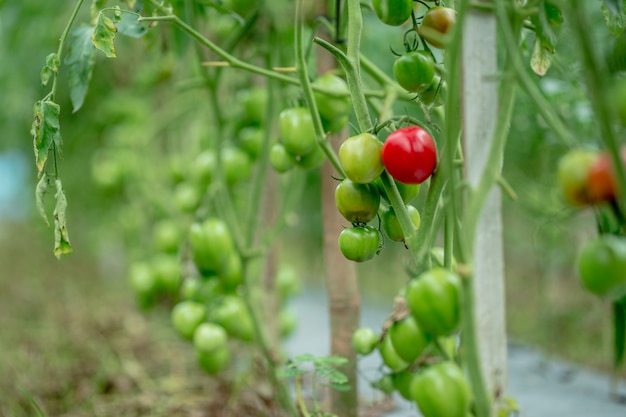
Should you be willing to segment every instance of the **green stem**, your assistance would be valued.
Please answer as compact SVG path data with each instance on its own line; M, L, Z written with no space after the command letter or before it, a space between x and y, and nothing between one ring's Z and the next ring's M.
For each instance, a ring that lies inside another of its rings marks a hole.
M596 117L604 143L611 155L613 166L617 174L619 192L617 203L622 213L626 213L626 170L620 156L619 145L612 125L611 114L609 110L609 102L606 98L606 85L607 76L601 69L595 50L591 43L589 35L587 18L583 2L578 0L569 2L569 11L574 23L572 27L579 44L584 60L587 89Z
M298 374L295 378L295 389L296 399L298 406L299 410L303 417L311 417L307 409L302 392L302 376Z

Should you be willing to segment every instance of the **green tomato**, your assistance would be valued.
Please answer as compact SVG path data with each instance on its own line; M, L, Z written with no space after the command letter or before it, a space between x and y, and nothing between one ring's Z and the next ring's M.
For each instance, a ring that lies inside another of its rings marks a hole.
M159 254L151 261L152 270L156 280L158 290L163 293L175 295L178 291L181 283L182 278L180 269L181 265L177 255L165 254Z
M256 86L239 94L238 97L243 106L243 123L247 125L259 125L263 123L265 116L265 110L267 106L268 95L266 87ZM251 4L254 2L246 2Z
M394 241L404 241L405 237L394 209L390 206L386 206L381 212L381 220L382 228L390 239ZM416 229L420 228L421 221L421 217L419 212L413 205L407 205L406 208L412 222Z
M277 271L275 284L280 300L283 302L297 295L301 290L301 279L296 270L291 265L281 265Z
M243 266L239 256L235 251L231 252L226 266L218 274L219 280L224 290L232 292L236 290L243 282Z
M381 391L388 396L392 395L395 390L393 382L393 374L387 374L382 376L379 380L372 383L372 387Z
M317 146L316 137L310 112L308 108L304 107L296 107L283 110L279 115L279 133L283 144L288 153L293 155L304 156L314 151Z
M366 184L361 184L355 183L348 179L344 179L337 187L335 191L335 200L337 209L346 220L353 224L365 224L375 218L380 204L380 195L376 187Z
M429 9L424 16L420 25L418 28L418 34L430 44L436 48L442 49L446 47L447 41L446 35L449 33L456 23L456 11L452 8L437 6Z
M372 0L372 5L376 14L380 21L381 21L387 25L394 26L399 26L406 22L410 18L413 7L413 0Z
M177 222L171 219L163 219L154 225L152 233L152 239L153 245L157 251L168 253L176 253L184 238L184 232Z
M252 341L254 334L252 320L245 305L243 300L239 296L233 295L228 295L223 298L221 303L214 312L214 321L225 329L228 334L236 338L246 341Z
M410 315L399 321L394 322L392 326L388 329L388 333L395 351L403 360L409 363L413 363L416 359L422 355L427 348L431 345L432 337L421 329L415 318Z
M199 188L206 188L211 182L215 171L217 155L213 150L206 150L199 153L192 162L191 164L189 176L190 176L190 180L197 184Z
M171 321L176 331L185 339L192 340L195 331L198 326L206 320L207 316L207 309L203 304L195 301L186 300L178 303L174 306L171 312Z
M589 172L599 155L597 151L585 149L575 149L566 153L558 162L557 175L557 181L562 195L566 202L573 206L583 206L591 204L591 200L588 189L588 176Z
M263 129L257 127L250 126L242 128L239 132L237 142L239 147L245 152L246 152L250 159L254 160L258 159L264 139L264 134Z
M188 276L183 279L180 290L180 296L182 300L202 301L201 294L201 289L203 284L203 280L197 276Z
M447 84L437 75L435 75L431 84L423 91L418 94L419 98L422 103L427 106L438 107L444 104L444 100L446 95L447 89Z
M436 267L411 280L406 288L406 298L411 313L423 329L434 336L446 336L456 331L460 323L461 282L459 277L451 271Z
M206 353L197 351L196 356L199 364L202 369L209 374L214 375L225 369L228 365L230 361L230 351L227 346L212 353Z
M411 390L411 384L415 375L411 370L407 368L399 372L392 374L392 379L393 387L399 392L402 397L408 401L413 401Z
M181 182L175 186L173 196L174 207L181 212L186 212L190 213L195 211L199 206L202 200L203 194L197 185L189 182Z
M154 304L158 287L155 275L149 265L143 262L136 262L131 265L129 269L129 279L131 288L135 296L138 305L142 308L149 308Z
M382 339L378 346L378 350L384 364L393 372L399 372L407 368L410 364L405 361L399 356L395 350L390 338L387 333Z
M192 223L189 234L189 238L193 260L200 271L204 273L219 272L223 271L228 265L229 259L231 254L234 250L234 242L229 230L225 222L218 218L207 218L203 223Z
M467 417L472 401L471 389L462 369L452 361L444 361L430 366L423 371L413 377L410 387L411 396L416 403L420 411L424 417Z
M379 341L380 337L370 328L362 327L355 330L352 336L351 342L353 350L358 354L363 355L368 355L373 352L377 345Z
M252 168L252 164L249 156L243 150L232 147L226 147L222 153L222 167L227 184L234 184L249 179Z
M315 146L314 150L305 155L300 155L296 157L296 165L301 168L307 170L311 170L320 167L324 161L326 156L320 146Z
M326 73L315 80L311 86L316 87L339 94L343 93L346 97L338 97L329 95L314 91L314 98L323 124L326 131L336 133L342 130L347 123L351 108L351 102L347 83L341 78L331 73Z
M430 252L431 256L431 258L435 264L436 265L442 267L444 267L444 248L442 247L433 247ZM457 270L458 266L457 260L453 257L452 258L452 271Z
M404 183L394 180L395 183L402 200L405 204L409 204L419 193L420 188L420 184L408 184ZM387 195L383 185L382 181L379 177L375 182L375 184L378 189L381 196L386 202L390 201Z
M286 308L281 308L279 312L278 321L279 334L282 338L286 338L294 332L297 327L298 321L297 315L292 309Z
M348 179L356 183L365 184L370 183L380 176L384 169L381 154L382 144L377 137L369 133L364 133L351 137L345 140L340 147L338 153L339 160L343 168Z
M404 54L397 58L393 65L393 73L399 85L410 92L420 93L428 89L433 83L435 73L434 70L434 61L430 53L423 51L412 51Z
M605 297L612 300L616 300L626 295L626 237L610 235L602 235L586 242L579 253L577 262L579 275L583 286L590 292L601 297Z
M210 354L227 347L227 341L228 339L227 334L224 328L214 323L204 322L196 328L193 334L193 344L196 351Z
M338 243L340 250L346 259L358 262L364 262L374 257L378 250L380 241L378 232L375 228L368 226L354 227L343 229L338 238Z
M289 171L295 166L296 162L296 158L287 151L282 143L274 143L270 151L270 164L275 171L279 173L283 173Z

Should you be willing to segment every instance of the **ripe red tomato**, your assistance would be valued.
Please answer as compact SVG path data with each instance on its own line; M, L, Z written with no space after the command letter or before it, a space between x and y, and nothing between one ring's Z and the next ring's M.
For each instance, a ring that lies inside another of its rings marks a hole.
M597 151L586 149L573 149L565 154L559 161L557 169L557 181L562 195L566 202L573 206L583 206L591 203L589 196L587 179L590 168L595 162L598 157Z
M605 151L598 156L588 169L586 178L587 186L587 197L592 204L611 201L617 197L618 183L611 155ZM626 147L622 147L620 154L622 162L626 165Z
M381 158L381 154L382 144L377 137L369 133L363 133L346 139L339 148L338 155L339 159L347 177L353 182L364 184L374 181L382 172L384 168Z
M392 177L398 181L408 184L420 184L430 177L436 166L437 162L437 151L435 143L429 133L424 129L418 126L408 126L397 130L391 133L387 138L382 147L382 158L384 166Z
M433 7L426 13L418 30L419 35L434 47L442 49L446 47L445 36L455 24L456 20L456 11L453 9L445 7Z

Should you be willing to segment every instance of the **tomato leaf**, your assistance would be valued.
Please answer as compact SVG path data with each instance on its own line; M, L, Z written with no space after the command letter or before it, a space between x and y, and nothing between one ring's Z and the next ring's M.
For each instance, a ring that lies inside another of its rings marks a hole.
M66 60L68 67L68 81L70 93L70 97L74 113L82 107L92 75L96 57L96 51L92 39L94 28L90 26L84 25L73 30L69 37L69 45Z
M97 19L95 28L92 37L92 41L95 47L100 50L109 58L117 57L116 56L114 45L114 40L117 30L113 21L101 12L100 12Z
M52 184L50 179L45 172L44 172L36 187L35 199L36 201L36 207L38 212L43 219L47 227L51 227L46 213L45 210L44 198Z
M603 0L603 4L607 9L610 12L616 15L621 14L623 13L624 9L623 0Z
M53 214L55 227L54 226L55 237L54 254L58 259L63 255L71 253L72 249L69 238L66 222L66 217L67 201L62 185L60 178L55 180L56 192L55 196L56 202Z
M610 1L605 0L602 5L601 9L607 26L610 32L614 37L618 37L624 30L626 23L626 17L625 12L623 6L618 10L614 12L615 9L606 4Z
M35 159L38 172L42 172L48 156L48 152L53 143L60 147L62 142L61 137L59 120L60 106L49 100L38 100L34 106L34 120L31 129L34 139L34 145Z
M616 369L623 363L626 349L626 298L613 303L613 320L614 342L614 369Z
M541 41L537 37L534 44L533 53L531 57L530 64L532 68L536 75L540 76L544 76L551 65L552 61L552 53L551 53L543 47Z
M50 78L53 74L58 73L59 61L58 55L55 53L50 53L46 58L46 64L42 68L40 75L41 82L44 86L47 85Z
M133 38L141 38L148 32L145 26L141 24L138 20L140 16L135 14L123 13L121 16L119 21L116 26L119 33Z
M558 40L558 36L563 22L563 16L561 10L551 2L546 0L541 0L538 5L538 13L530 17L534 26L536 34L541 43L542 46L552 53L553 53Z

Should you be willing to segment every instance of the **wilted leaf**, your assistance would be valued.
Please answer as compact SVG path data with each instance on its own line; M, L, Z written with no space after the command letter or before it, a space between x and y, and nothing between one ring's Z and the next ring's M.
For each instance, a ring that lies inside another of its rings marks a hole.
M602 5L602 13L604 17L606 25L613 36L616 37L620 36L624 29L626 22L626 18L623 7L618 13L615 13L610 10L605 1Z
M34 138L34 149L36 165L39 172L42 171L47 159L49 149L53 143L60 147L61 143L61 137L59 120L60 106L49 100L38 100L34 106L34 119L31 130Z
M114 40L117 30L113 21L101 12L100 11L92 37L92 41L95 47L103 52L108 58L116 57L114 45Z
M36 195L35 193L36 207L38 212L43 219L47 227L51 227L49 222L45 211L45 207L44 200L45 196L49 190L51 183L50 179L45 172L44 172L36 187Z
M93 22L95 22L98 18L101 10L105 7L108 0L92 0L92 3L90 8L91 20Z
M534 26L537 37L541 42L542 46L552 53L553 53L557 43L560 30L563 20L562 11L555 5L548 1L543 0L539 2L537 14L531 16L531 20Z
M74 113L82 107L92 75L96 57L95 55L96 51L92 39L94 28L90 26L84 25L72 31L69 37L69 45L66 60L68 67L68 81L71 99Z
M66 223L66 217L67 201L63 190L61 180L57 178L55 182L56 190L55 198L56 202L54 211L55 237L54 254L58 259L62 255L68 254L72 252L72 248L69 239Z
M535 41L533 53L531 57L530 63L531 67L535 73L539 76L544 76L551 64L552 60L552 54L544 48L540 40L537 38Z
M46 58L46 64L42 68L40 75L41 82L44 86L47 85L50 78L53 74L58 73L58 68L59 64L58 55L55 53L50 53Z
M141 38L148 32L145 26L141 24L138 20L140 16L135 14L127 13L123 13L120 20L117 24L117 29L120 34L134 38Z

